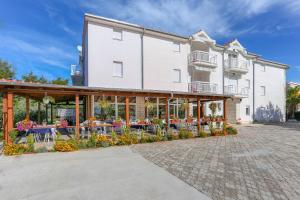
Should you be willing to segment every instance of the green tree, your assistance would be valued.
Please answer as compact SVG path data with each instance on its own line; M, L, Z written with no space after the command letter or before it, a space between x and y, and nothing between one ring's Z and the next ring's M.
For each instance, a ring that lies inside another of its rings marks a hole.
M299 105L300 101L300 86L295 86L297 87L289 87L287 90L286 103L288 115L293 118L294 118L295 110L298 103Z
M31 82L36 83L34 82L39 82L39 79L37 75L35 75L32 71L30 72L26 75L24 75L22 76L22 80L26 82Z
M15 76L15 71L12 66L12 65L5 61L0 59L0 79L13 79Z
M68 85L68 79L64 79L60 77L57 78L51 81L51 84L62 85Z

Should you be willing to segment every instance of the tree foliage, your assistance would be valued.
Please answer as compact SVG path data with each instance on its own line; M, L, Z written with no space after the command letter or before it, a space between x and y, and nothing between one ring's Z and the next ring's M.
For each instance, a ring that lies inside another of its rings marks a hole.
M297 87L289 87L287 90L286 102L287 110L289 114L290 115L292 116L290 117L294 117L294 113L297 105L298 104L300 103L300 86L295 86Z
M12 65L5 61L0 59L0 79L13 79L15 76L15 71L12 66Z
M64 79L60 77L57 78L51 81L51 84L62 85L68 85L68 79Z

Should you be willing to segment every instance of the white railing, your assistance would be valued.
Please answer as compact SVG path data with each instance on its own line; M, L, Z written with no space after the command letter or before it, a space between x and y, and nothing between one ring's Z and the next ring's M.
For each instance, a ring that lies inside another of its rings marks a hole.
M81 75L81 71L77 65L71 65L71 76L77 75Z
M217 93L217 84L212 83L208 82L196 81L192 81L194 82L189 83L189 92L198 93Z
M241 88L242 87L238 87L235 85L226 85L228 86L224 86L224 92L225 94L234 95L248 96L249 94L249 88L245 87Z
M188 56L188 58L189 64L197 62L202 62L214 65L217 65L217 55L213 55L207 52L196 50L197 51L192 51Z
M236 69L247 70L248 72L248 62L243 60L240 60L236 58L229 58L231 59L226 59L225 62L225 68L232 69Z

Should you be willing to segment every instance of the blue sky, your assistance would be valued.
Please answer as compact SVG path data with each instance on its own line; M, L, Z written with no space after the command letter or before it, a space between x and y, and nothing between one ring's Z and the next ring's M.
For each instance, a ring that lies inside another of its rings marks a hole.
M0 57L12 63L17 72L17 79L23 74L33 71L37 74L53 79L58 76L69 78L71 64L76 64L78 59L76 47L81 44L81 39L84 13L90 13L126 21L148 27L188 36L201 29L205 31L219 43L222 44L234 38L238 38L241 43L247 50L263 56L263 58L285 63L290 66L286 77L290 81L300 81L300 0L194 0L190 1L186 0L173 1L169 0L158 0L154 1L146 0L134 1L104 0L0 0Z

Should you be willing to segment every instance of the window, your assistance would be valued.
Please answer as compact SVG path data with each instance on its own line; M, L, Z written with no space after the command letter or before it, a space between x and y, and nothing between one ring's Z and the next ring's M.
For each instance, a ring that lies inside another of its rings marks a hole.
M246 115L249 116L250 114L250 106L248 104L246 107Z
M246 79L246 87L249 88L250 88L250 80L248 79Z
M266 90L265 86L261 86L260 88L261 92L260 90L261 96L265 96L266 94Z
M174 42L173 43L174 52L180 52L180 43Z
M122 40L122 30L118 29L113 29L113 39L116 40Z
M261 65L261 71L264 72L266 71L266 67L263 65Z
M113 64L113 76L118 77L123 77L123 64L122 62L114 61Z
M181 70L179 69L173 69L173 81L177 83L180 83L181 81Z

